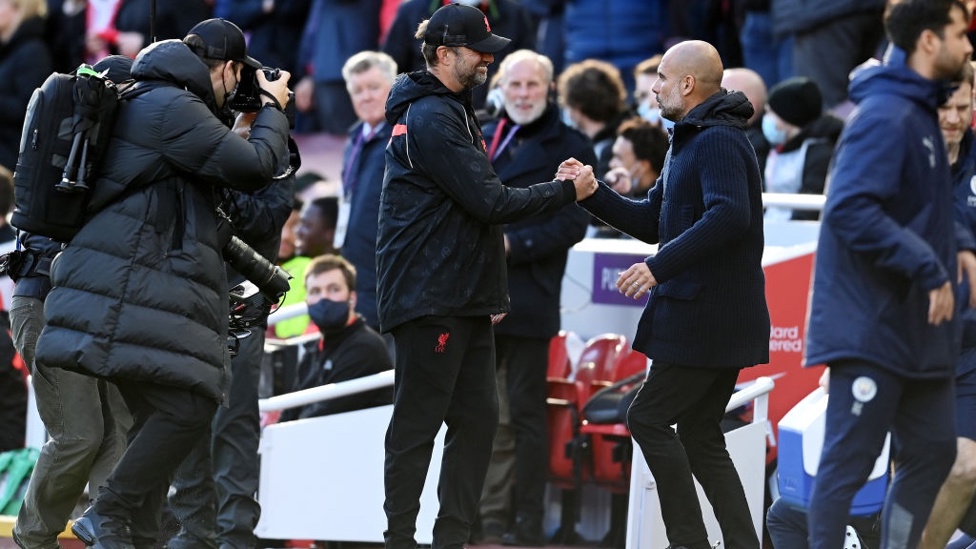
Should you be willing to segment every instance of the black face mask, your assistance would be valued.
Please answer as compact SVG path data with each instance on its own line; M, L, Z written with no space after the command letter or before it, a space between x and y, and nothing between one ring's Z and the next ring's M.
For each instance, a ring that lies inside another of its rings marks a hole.
M319 329L323 333L341 328L345 325L348 319L350 310L349 301L335 301L327 299L322 299L308 307L308 314L311 320Z

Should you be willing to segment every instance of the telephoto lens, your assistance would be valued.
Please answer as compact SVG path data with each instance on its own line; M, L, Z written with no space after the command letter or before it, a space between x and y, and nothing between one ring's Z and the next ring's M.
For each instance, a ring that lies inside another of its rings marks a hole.
M223 249L224 259L238 272L257 286L264 295L273 303L277 303L290 288L290 275L279 267L266 259L236 236L232 236Z

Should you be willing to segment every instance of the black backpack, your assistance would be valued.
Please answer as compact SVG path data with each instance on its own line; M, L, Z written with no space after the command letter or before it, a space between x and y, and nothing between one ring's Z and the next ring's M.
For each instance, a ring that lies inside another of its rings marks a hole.
M10 223L18 229L64 242L69 241L84 224L92 184L96 178L98 167L109 141L121 95L127 85L118 86L84 63L71 74L53 73L32 95L27 110L14 177L15 191L15 208Z

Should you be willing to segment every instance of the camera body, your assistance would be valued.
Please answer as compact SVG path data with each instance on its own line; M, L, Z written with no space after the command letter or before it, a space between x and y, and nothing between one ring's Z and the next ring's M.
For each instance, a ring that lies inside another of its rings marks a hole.
M241 72L241 79L235 92L228 104L230 109L240 112L257 112L262 106L261 89L257 79L257 69L244 65ZM295 117L293 92L289 92L289 103L284 107L285 113L288 118L290 127L294 128ZM261 67L267 81L275 81L279 79L281 70L277 68Z

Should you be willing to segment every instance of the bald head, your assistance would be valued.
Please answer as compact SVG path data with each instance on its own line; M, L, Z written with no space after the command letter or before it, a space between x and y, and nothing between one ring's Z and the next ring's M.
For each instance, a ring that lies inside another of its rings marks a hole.
M767 90L764 82L761 76L753 70L746 68L732 68L725 70L722 78L721 87L733 91L740 91L745 94L752 105L755 111L753 115L749 120L750 124L763 115L764 108L767 97Z
M704 41L690 40L675 45L665 53L658 71L666 66L674 73L672 77L679 77L683 75L692 75L696 81L696 86L701 88L706 98L719 90L723 74L723 65L718 51L710 44Z
M656 95L664 117L676 122L684 117L689 111L703 102L709 97L720 91L723 72L722 62L717 50L706 41L690 40L673 45L663 56L658 71L659 77L652 90Z

